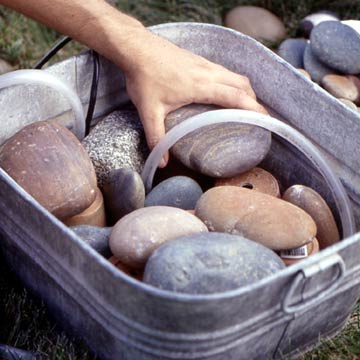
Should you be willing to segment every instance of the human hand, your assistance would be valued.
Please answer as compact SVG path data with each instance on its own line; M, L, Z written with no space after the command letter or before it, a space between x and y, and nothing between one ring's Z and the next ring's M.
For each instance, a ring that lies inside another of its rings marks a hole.
M266 110L257 102L255 94L247 77L234 73L219 65L211 62L186 50L182 49L171 43L145 30L139 37L139 49L138 53L128 59L132 62L124 68L126 80L127 91L131 99L138 110L144 129L148 145L151 150L165 134L164 119L168 113L182 106L193 103L213 104L228 108L238 108L255 111L267 114ZM166 166L167 156L165 156L160 166Z

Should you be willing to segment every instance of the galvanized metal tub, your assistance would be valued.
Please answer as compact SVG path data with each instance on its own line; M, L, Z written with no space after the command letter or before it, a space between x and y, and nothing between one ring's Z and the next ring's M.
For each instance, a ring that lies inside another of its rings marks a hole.
M225 293L197 296L172 293L153 288L126 276L79 239L73 232L43 208L0 169L0 214L1 248L9 262L28 286L38 293L69 327L85 339L93 350L104 359L227 359L231 360L280 358L301 353L316 344L320 337L333 335L344 325L360 293L359 233L331 247L256 284ZM156 26L152 30L178 44L238 72L249 76L259 98L279 118L296 127L315 143L341 179L351 199L359 230L360 225L359 170L360 117L297 72L289 65L254 40L234 31L213 25L181 23ZM22 119L23 123L54 118L66 124L71 118L68 104L48 89L32 89L27 86L0 91L1 119ZM325 182L301 154L282 140L275 137L270 155L263 165L278 175L285 186L295 183L302 183L313 187L321 192L334 207L330 192ZM78 93L85 107L88 101L92 64L88 54L82 54L50 67L48 71L60 77ZM100 117L120 106L126 97L123 78L119 70L102 58L101 79L95 116ZM18 99L18 106L14 110L12 98Z

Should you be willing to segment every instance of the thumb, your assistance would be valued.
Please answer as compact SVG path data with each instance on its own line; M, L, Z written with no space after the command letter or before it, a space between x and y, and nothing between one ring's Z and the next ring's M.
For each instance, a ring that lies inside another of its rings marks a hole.
M140 111L140 118L143 126L148 147L151 151L163 137L165 134L165 129L164 122L165 114L164 110L160 107L151 106L143 111ZM169 156L167 151L163 157L159 165L161 168L166 166L168 161Z

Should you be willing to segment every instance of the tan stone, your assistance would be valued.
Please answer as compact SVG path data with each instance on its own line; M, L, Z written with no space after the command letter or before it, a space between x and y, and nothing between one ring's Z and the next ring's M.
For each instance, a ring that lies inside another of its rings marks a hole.
M106 227L106 217L103 196L101 190L97 187L96 197L93 203L87 209L80 213L70 218L64 220L63 222L68 226L85 225L89 225L102 227Z
M280 197L279 185L276 179L272 174L265 170L258 167L256 167L242 174L240 174L231 178L215 179L215 186L222 186L227 185L238 186L261 192L277 197Z
M307 213L298 207L276 197L244 188L233 186L219 186L211 189L204 193L199 200L196 206L195 213L208 227L210 231L217 231L235 234L239 234L247 238L258 242L274 250L289 249L301 246L311 241L316 236L316 227L315 223Z
M285 253L280 252L280 256L284 262L286 266L288 266L299 262L300 261L305 259L314 254L319 252L319 244L318 240L314 237L313 241L305 245L307 253L307 256L306 256L300 257L302 256L290 258L287 254L286 256ZM289 251L300 249L298 248L296 249L292 249Z
M270 43L277 42L286 37L286 31L283 22L276 16L274 14L263 8L254 6L238 6L229 11L226 15L224 21L224 25L228 27L236 30L252 37L259 41L266 43Z
M349 75L340 75L330 74L323 77L321 81L321 85L331 94L337 98L347 99L353 102L358 101L359 95L359 88L356 83L356 77Z
M303 75L310 80L311 80L311 76L310 75L306 70L299 68L296 70L298 71Z
M339 232L333 215L329 207L321 195L311 188L301 185L293 185L284 192L283 199L301 208L311 216L317 225L317 238L319 242L320 250L335 243L340 240Z
M338 99L340 101L346 105L348 107L353 110L357 111L358 108L357 107L352 101L345 99L340 99L342 98Z

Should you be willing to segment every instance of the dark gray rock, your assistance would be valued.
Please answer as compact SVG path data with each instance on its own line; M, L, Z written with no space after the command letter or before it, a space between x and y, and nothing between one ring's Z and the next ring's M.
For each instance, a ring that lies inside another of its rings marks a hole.
M197 201L199 199L203 192L199 184L191 178L184 176L175 176L161 182L150 191L145 200L145 206L152 206L159 205L170 206L180 208L185 210L194 209Z
M230 177L248 170L259 164L267 154L270 148L271 142L271 133L264 129L258 127L247 125L228 123L229 124L212 125L201 128L187 135L178 141L171 149L171 154L186 166L205 175L216 177ZM183 107L169 114L165 121L166 131L190 117L203 112L217 109L217 107L206 105L192 104Z
M102 189L105 206L110 223L114 223L125 215L144 206L145 194L144 184L140 175L134 170L127 168L120 168L122 169L111 170Z
M201 294L216 293L234 289L254 283L284 268L283 262L274 252L263 246L240 236L214 232L185 236L168 242L159 247L150 257L145 267L144 282L166 290L194 294Z
M324 10L325 11L320 11L309 15L300 21L297 33L299 36L303 36L307 38L309 38L312 30L313 28L322 22L327 21L339 21L339 19L338 15L332 12Z
M310 74L312 80L316 82L316 83L320 83L324 76L328 75L329 74L335 74L338 72L337 71L327 66L319 61L316 56L312 52L310 44L308 44L305 49L304 54L304 67L306 71Z
M70 227L81 239L93 248L102 255L108 259L112 254L109 247L109 240L110 234L112 230L112 227L100 227L88 225L79 225Z
M360 34L349 26L335 21L327 21L321 23L314 28L311 34L310 40L311 48L313 52L320 61L328 66L346 74L356 74L360 73Z
M304 66L303 61L305 48L307 43L306 39L285 39L280 45L278 51L278 55L288 62L296 68L303 68Z
M115 111L100 122L93 128L88 136L83 139L82 143L92 160L98 179L98 184L101 188L106 181L111 170L122 168L129 168L141 173L147 157L149 153L142 125L136 111Z

